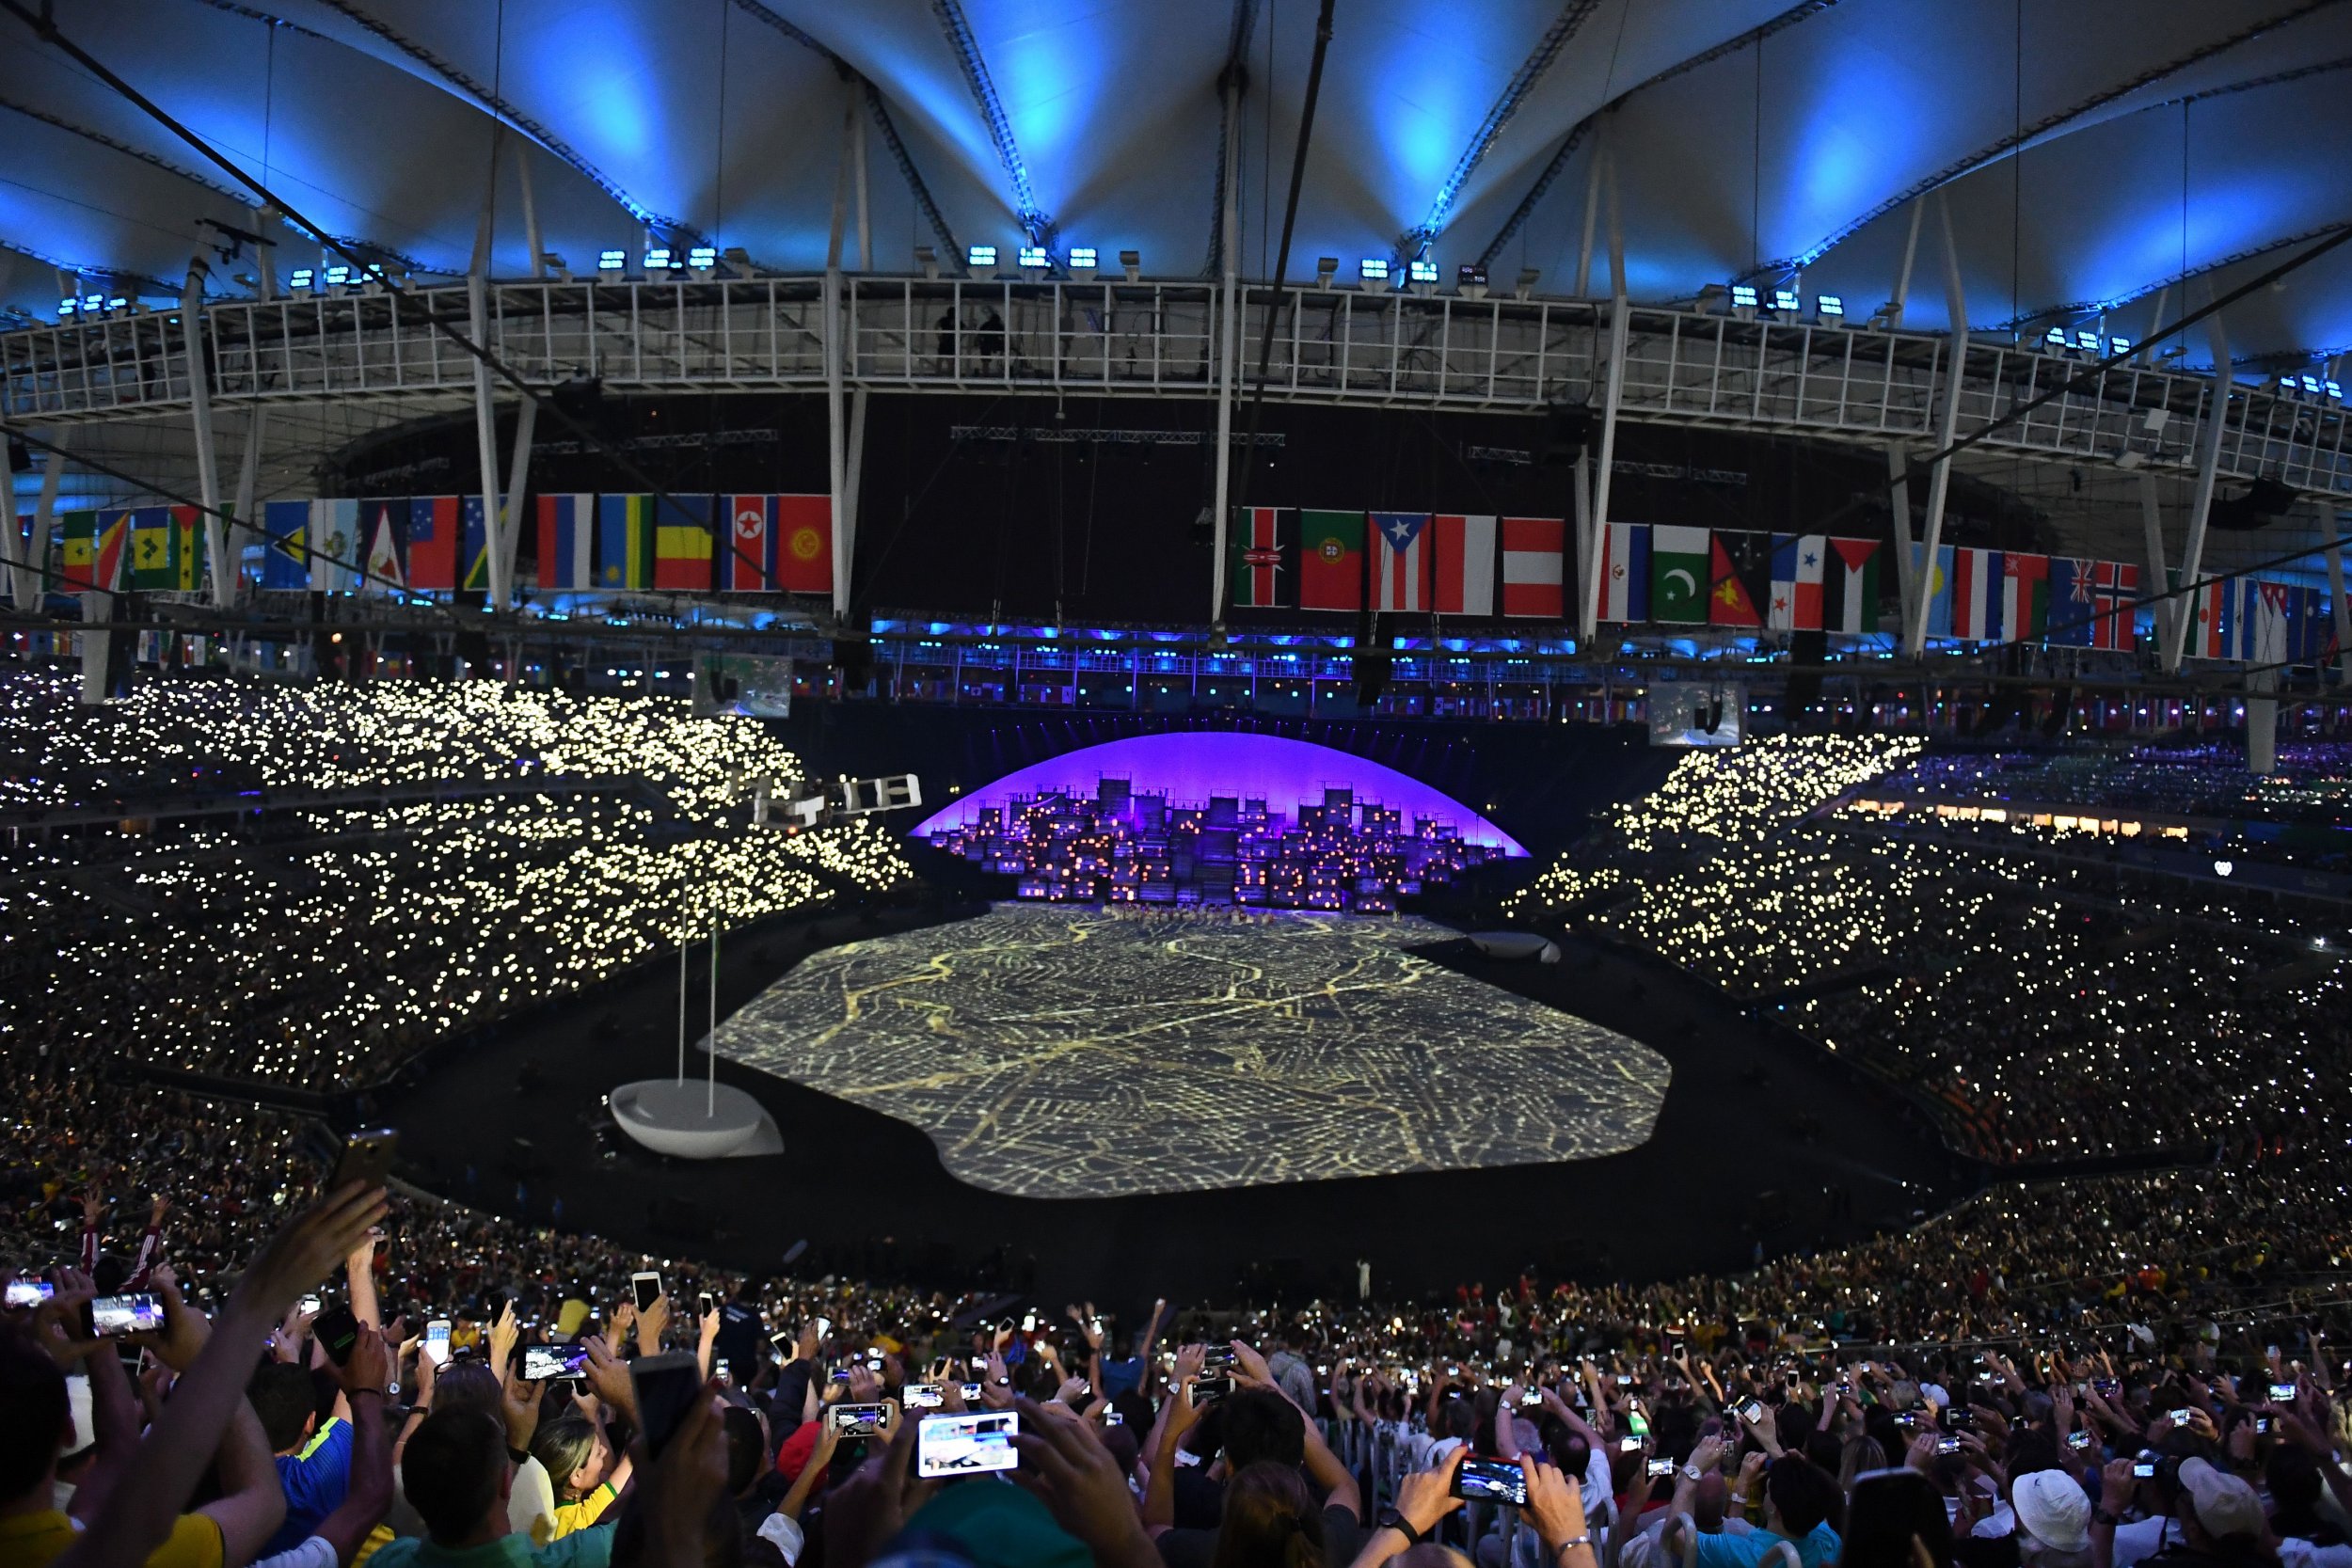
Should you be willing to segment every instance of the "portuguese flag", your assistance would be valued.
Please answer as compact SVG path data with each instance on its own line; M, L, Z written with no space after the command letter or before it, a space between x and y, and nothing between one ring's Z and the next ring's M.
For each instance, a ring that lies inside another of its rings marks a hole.
M1364 556L1366 515L1363 512L1301 511L1299 560L1299 609L1342 611L1360 610L1364 603Z

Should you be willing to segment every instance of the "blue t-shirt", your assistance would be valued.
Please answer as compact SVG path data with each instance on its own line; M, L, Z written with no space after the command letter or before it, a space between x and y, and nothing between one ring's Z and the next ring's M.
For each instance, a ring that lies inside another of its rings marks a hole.
M1745 1533L1701 1534L1697 1536L1696 1568L1757 1568L1786 1537L1760 1528ZM1840 1544L1838 1535L1824 1521L1794 1544L1804 1568L1833 1568L1839 1557Z
M1142 1385L1146 1363L1141 1356L1122 1359L1104 1359L1102 1366L1104 1386L1101 1392L1104 1398L1114 1398L1120 1394L1138 1391Z
M342 1504L347 1495L353 1433L349 1422L333 1418L294 1455L279 1455L274 1460L287 1501L284 1522L260 1553L264 1557L294 1548L313 1534L318 1524Z

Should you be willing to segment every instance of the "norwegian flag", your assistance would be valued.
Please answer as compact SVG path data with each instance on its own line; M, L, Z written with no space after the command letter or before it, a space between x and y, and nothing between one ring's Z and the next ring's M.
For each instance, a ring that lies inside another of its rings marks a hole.
M2099 562L2093 589L2093 608L2097 618L2092 626L2092 647L2127 652L2136 646L2136 610L2134 606L2137 596L2137 567L2128 563Z
M1375 610L1419 612L1429 609L1427 537L1430 515L1377 512L1371 514L1372 530L1378 541L1373 565L1375 581Z

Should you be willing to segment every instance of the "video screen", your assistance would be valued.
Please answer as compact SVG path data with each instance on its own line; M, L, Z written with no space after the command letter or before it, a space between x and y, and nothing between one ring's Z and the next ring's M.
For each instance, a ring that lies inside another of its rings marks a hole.
M35 1307L53 1296L55 1288L50 1282L28 1278L19 1278L8 1281L6 1287L5 1302L7 1307L13 1308Z
M918 1475L927 1479L1009 1470L1016 1467L1020 1460L1012 1440L1018 1430L1018 1416L1012 1410L929 1416L923 1418L918 1433Z
M580 1374L586 1360L586 1349L576 1345L530 1345L525 1347L523 1375L529 1382Z
M162 1329L165 1320L161 1297L151 1293L98 1297L91 1305L92 1323L97 1335L108 1337Z

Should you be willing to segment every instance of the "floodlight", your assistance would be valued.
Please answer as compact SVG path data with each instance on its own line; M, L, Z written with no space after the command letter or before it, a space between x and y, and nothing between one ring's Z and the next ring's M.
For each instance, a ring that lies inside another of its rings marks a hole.
M1097 248L1092 246L1073 246L1069 252L1068 264L1072 271L1092 271L1098 268L1099 255Z
M1515 296L1522 301L1530 298L1540 277L1540 269L1530 267L1521 269L1514 291Z
M1486 265L1479 263L1467 263L1457 266L1457 291L1468 298L1485 298L1488 289L1488 277Z
M1319 290L1331 288L1339 264L1338 259L1333 257L1318 257L1316 264L1316 285Z
M57 315L62 319L69 317L74 313L78 308L78 298L71 296L61 299L57 309Z
M106 301L106 308L109 312L120 310L129 303L126 296L113 296ZM2310 382L2312 378L2306 377L2306 383Z
M690 248L688 263L691 268L706 272L715 269L719 254L714 246L702 245Z
M1126 278L1130 282L1140 281L1141 259L1139 250L1130 249L1122 249L1119 254L1119 259Z
M104 309L105 297L103 293L92 293L83 297L80 308L82 313L88 314L101 311Z
M1362 280L1369 282L1386 281L1390 276L1390 264L1385 259L1366 258L1359 261L1359 275Z
M1794 291L1784 289L1775 289L1772 297L1772 308L1775 312L1795 313L1802 308L1799 294Z
M1824 320L1843 318L1845 313L1841 296L1835 294L1820 294L1816 296L1816 314Z
M600 272L619 273L626 268L626 252L620 248L602 249L599 254L598 268Z
M1735 309L1755 309L1758 303L1757 290L1752 285L1735 282L1730 289L1731 301Z
M672 249L666 246L650 247L644 252L644 265L648 274L671 268L674 264Z
M2133 341L2123 337L2118 336L2109 340L2110 352L2119 355L2130 352L2134 346Z
M971 245L967 250L967 264L973 269L992 269L996 265L998 253L997 247L992 245Z
M940 269L935 250L931 245L915 245L914 250L915 261L926 277L934 279L938 277Z
M2280 390L2291 393L2298 389L2298 383L2295 375L2280 375L2279 379L2279 387Z
M2321 392L2319 378L2310 374L2303 374L2300 378L2301 388L2304 392L2316 396Z
M2064 328L2054 325L2044 335L2044 342L2051 347L2061 350L2068 346L2068 338Z
M1408 278L1410 283L1435 285L1439 280L1439 268L1434 261L1422 260L1413 260L1408 262Z
M2331 379L2324 382L2324 388L2327 396L2335 401L2342 401L2344 395L2341 383Z
M330 287L343 287L351 280L351 268L342 265L336 265L326 269L325 277L326 283Z
M2078 330L2075 334L2075 346L2083 351L2095 355L2100 352L2101 340L2099 334L2092 330Z
M314 268L299 268L293 271L291 277L291 287L297 291L309 291L313 287L315 278Z
M1050 264L1045 247L1035 245L1021 246L1017 253L1018 265L1025 269L1044 269Z

